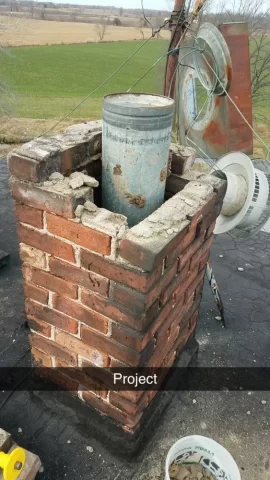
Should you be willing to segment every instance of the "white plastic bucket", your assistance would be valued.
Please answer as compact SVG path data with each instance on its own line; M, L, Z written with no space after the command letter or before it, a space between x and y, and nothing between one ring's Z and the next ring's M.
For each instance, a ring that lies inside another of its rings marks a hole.
M197 435L193 435L191 436L185 437L177 441L171 448L168 453L166 460L166 471L165 480L170 480L169 471L170 466L174 462L178 464L185 462L188 458L198 452L201 456L199 464L206 468L213 476L217 480L241 480L240 473L236 463L230 453L222 446L213 440L209 438Z

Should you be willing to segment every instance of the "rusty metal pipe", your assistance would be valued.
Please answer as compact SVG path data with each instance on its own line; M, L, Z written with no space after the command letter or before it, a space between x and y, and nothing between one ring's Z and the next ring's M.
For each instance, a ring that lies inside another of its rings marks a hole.
M168 55L167 61L165 82L164 91L164 95L168 97L169 93L171 98L174 98L175 90L176 76L175 74L178 64L179 53L177 51ZM170 51L178 45L182 35L183 31L183 25L178 22L171 22L170 26L171 32L171 41L169 49ZM179 16L182 9L183 11L185 0L175 0L174 12L179 11Z

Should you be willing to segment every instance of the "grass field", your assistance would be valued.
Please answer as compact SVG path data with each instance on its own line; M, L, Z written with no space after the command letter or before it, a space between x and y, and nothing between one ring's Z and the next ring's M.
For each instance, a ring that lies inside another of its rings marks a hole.
M128 57L140 46L142 42L116 42L110 43L71 45L62 45L13 48L9 50L9 55L1 54L0 62L1 74L8 90L12 92L13 96L2 95L2 100L12 119L12 129L14 124L14 118L45 119L62 117L67 114L90 92L95 89ZM145 73L158 57L162 56L167 51L167 41L161 40L152 40L105 86L94 94L80 107L70 115L72 119L94 119L101 116L102 97L110 92L126 91L139 78ZM164 73L164 59L140 83L134 91L162 92ZM26 137L31 136L31 130L35 129L35 123L31 122L25 122L26 131L21 133ZM3 121L10 121L6 119L2 121L2 133L4 128ZM10 128L11 124L5 129Z
M0 31L0 37L1 45L10 46L52 45L55 44L69 44L93 42L99 42L99 38L95 24L39 20L24 18L16 18L8 16L0 16L0 25L5 26ZM107 25L103 41L107 42L116 41L129 41L142 39L142 33L135 27L127 27ZM163 30L162 35L163 39L169 39L170 35L169 30ZM145 28L143 31L146 38L150 36L151 32L150 28Z
M26 141L34 136L41 134L56 123L56 120L69 114L68 120L57 128L61 130L69 124L80 119L95 119L101 117L102 97L109 93L127 90L138 79L144 74L155 61L166 52L168 44L167 40L152 40L105 86L95 93L76 110L72 111L82 99L95 89L128 57L141 45L142 41L68 45L34 46L30 47L10 48L7 53L1 52L0 64L1 76L7 88L14 96L2 94L1 106L9 112L10 118L4 117L0 120L1 132L0 140L7 142L12 138L14 142ZM164 68L165 58L139 83L133 91L152 92L161 93L164 79ZM269 128L262 119L255 125L266 142L270 144ZM270 112L269 102L254 105L254 112L262 115L269 116ZM264 155L264 151L256 141L256 151L258 156Z

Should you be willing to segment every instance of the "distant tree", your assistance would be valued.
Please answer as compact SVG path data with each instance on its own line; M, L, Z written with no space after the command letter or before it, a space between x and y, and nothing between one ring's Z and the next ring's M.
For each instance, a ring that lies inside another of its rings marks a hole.
M115 17L113 21L113 25L118 26L122 26L122 23L120 19L121 18Z
M99 39L99 41L101 41L103 40L105 35L106 35L106 32L108 24L108 19L104 19L103 17L100 17L99 22L100 23L96 24L95 29Z
M42 6L42 7L40 11L40 17L43 21L45 18L45 9L43 5Z
M120 18L123 14L123 7L120 7L119 12L119 13Z
M137 27L138 31L141 33L143 41L145 39L144 28L145 27L148 25L147 21L142 17L141 19L140 17Z
M77 12L78 11L74 10L70 13L70 18L72 22L76 22L77 20Z

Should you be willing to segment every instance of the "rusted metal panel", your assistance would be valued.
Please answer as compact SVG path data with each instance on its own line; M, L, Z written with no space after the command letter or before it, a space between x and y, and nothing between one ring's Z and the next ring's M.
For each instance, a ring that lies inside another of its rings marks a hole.
M249 155L253 153L253 137L252 132L233 104L226 95L214 95L205 115L192 123L189 113L192 109L188 107L190 89L186 83L197 76L192 66L192 55L187 63L192 67L181 67L179 78L177 95L179 104L179 125L180 143L189 145L186 139L187 132L190 139L211 158L217 158L231 151L242 151ZM246 23L220 24L219 29L226 41L230 53L231 63L226 61L225 70L225 75L227 83L227 91L231 97L250 124L252 124L252 107L250 61L248 27ZM207 68L203 73L207 76Z
M229 23L220 25L219 29L223 35L227 43L231 56L233 69L232 76L232 81L229 93L239 109L252 126L252 101L251 78L250 61L249 38L248 25L245 23ZM228 141L228 150L242 151L248 154L253 154L253 135L251 130L234 106L227 98L226 101L229 134Z

